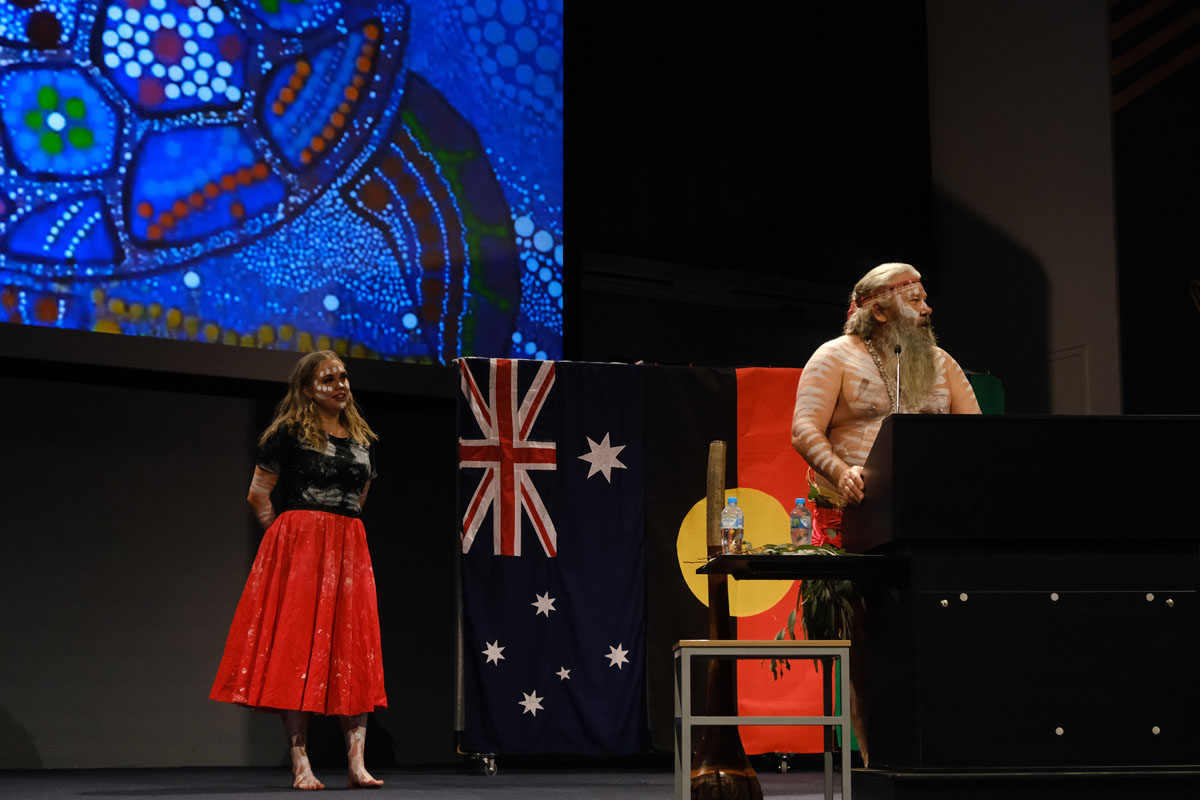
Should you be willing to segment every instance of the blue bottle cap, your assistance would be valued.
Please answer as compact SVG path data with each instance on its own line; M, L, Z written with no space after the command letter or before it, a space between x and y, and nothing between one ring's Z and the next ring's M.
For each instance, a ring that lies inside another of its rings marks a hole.
M806 501L802 498L796 498L794 502L798 505L804 505Z
M735 505L739 502L738 501L737 497L728 497L728 502Z

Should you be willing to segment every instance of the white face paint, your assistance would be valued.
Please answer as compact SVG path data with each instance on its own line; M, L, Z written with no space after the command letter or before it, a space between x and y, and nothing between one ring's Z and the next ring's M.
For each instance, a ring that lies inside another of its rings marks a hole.
M896 305L901 316L905 317L912 320L916 320L920 318L920 313L907 298L898 298Z
M931 310L926 301L927 297L925 290L919 282L902 288L897 294L895 303L900 315L911 320L920 320L923 315L927 315Z
M350 397L350 381L344 365L340 361L332 360L327 360L319 366L311 386L313 399L322 407L331 411L341 411L347 407Z

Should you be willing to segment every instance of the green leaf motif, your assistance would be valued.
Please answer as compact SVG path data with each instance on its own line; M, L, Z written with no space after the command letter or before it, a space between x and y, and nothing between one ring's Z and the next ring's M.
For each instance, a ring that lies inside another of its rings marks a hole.
M59 99L57 91L52 86L44 86L37 92L37 102L44 110L53 110L57 107Z

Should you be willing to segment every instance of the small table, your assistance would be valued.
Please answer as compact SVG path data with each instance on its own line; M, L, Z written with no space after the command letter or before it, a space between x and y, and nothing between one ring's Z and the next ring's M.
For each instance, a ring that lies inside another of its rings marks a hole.
M840 714L833 714L831 672L826 669L824 676L822 716L779 716L693 715L691 691L693 658L799 658L804 659L829 658L838 660L842 687L849 687L849 640L682 640L674 646L675 668L675 764L674 769L675 797L679 800L689 800L691 791L692 725L821 725L824 729L825 800L833 799L832 727L839 726L842 737L841 759L842 777L842 800L851 800L850 725L849 702L842 702Z

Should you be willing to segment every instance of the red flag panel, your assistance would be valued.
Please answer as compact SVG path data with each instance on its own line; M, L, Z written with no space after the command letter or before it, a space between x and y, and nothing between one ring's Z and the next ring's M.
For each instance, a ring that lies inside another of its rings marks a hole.
M747 368L737 370L737 478L739 487L756 489L773 496L789 513L797 497L807 496L806 464L790 445L790 428L796 388L801 370L792 368ZM821 678L809 660L791 662L791 669L780 668L781 678L774 679L768 662L746 661L738 662L739 713L744 715L821 714ZM777 752L819 752L823 749L820 727L742 726L739 731L747 754ZM785 626L788 614L795 608L800 582L795 582L782 599L771 608L757 615L738 618L738 639L770 639ZM747 536L757 545L790 541L790 532L785 528L777 531L755 530L753 520L747 520ZM803 638L800 622L796 623L797 636Z

